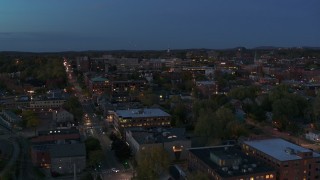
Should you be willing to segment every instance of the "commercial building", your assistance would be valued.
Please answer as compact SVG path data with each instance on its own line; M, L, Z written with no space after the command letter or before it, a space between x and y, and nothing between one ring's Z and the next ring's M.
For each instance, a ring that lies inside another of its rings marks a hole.
M207 175L210 179L221 180L276 180L276 173L275 169L268 165L254 158L247 155L241 151L240 147L229 145L219 146L197 148L193 148L189 149L188 158L188 166L189 170L194 171L198 171Z
M78 173L82 171L86 168L86 149L84 144L83 143L80 143L76 144L62 144L52 145L50 148L51 167L50 168L52 173L65 174L71 174L75 171Z
M68 129L59 129L44 131L39 131L37 136L32 138L31 141L32 144L30 149L32 164L38 167L51 168L51 167L55 168L55 166L52 166L52 159L57 158L59 153L65 153L58 151L67 151L66 153L69 153L69 157L73 157L70 151L73 149L79 149L79 151L83 151L81 143L80 142L80 135L79 130L73 128ZM77 155L78 150L76 150L75 153ZM54 171L60 173L63 171ZM75 144L79 144L81 145L73 145ZM67 156L63 157L67 159ZM64 172L66 168L64 168L63 170ZM82 167L81 165L77 167Z
M90 92L95 93L103 93L107 88L109 83L108 79L101 77L93 77L95 78L91 78L88 83L89 83L89 88Z
M140 152L150 147L163 147L168 153L172 161L173 160L187 159L187 149L191 147L191 140L187 138L186 139L185 128L156 128L152 129L138 128L125 128L125 134L126 140L129 144L131 148L134 155L136 155Z
M143 91L146 85L146 82L143 80L128 80L126 81L111 81L110 84L110 101L113 102L129 102L135 100L137 100L139 93Z
M243 151L250 155L254 156L262 160L277 170L277 175L278 179L283 180L310 180L319 179L320 169L320 154L308 149L302 147L279 138L274 139L256 140L248 141L244 141L242 145Z
M31 100L30 104L30 108L37 109L45 109L58 108L62 107L62 105L67 101L64 99L40 99L38 100Z
M78 129L74 128L69 128L71 129L59 129L43 131L38 131L38 136L34 137L31 139L31 143L36 144L46 144L65 143L80 142L80 134Z
M135 127L170 127L171 115L158 108L142 108L140 109L119 110L118 110L113 113L112 116L114 125L118 128Z
M192 73L201 74L207 76L212 76L213 78L215 70L215 68L214 67L210 67L205 66L201 67L184 67L183 70L186 71L191 71Z

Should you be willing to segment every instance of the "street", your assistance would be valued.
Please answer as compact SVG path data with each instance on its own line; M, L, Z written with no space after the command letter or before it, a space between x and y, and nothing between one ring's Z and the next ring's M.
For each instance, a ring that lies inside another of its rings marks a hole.
M106 179L110 180L115 179L115 180L124 179L122 180L130 179L133 175L133 169L125 169L123 165L119 162L114 153L111 149L111 145L112 143L108 136L113 129L106 125L106 119L102 116L95 114L96 110L91 98L86 98L84 95L82 90L74 77L73 73L67 70L68 76L68 80L74 87L75 92L75 96L78 97L81 104L83 108L84 118L83 120L82 131L81 131L86 138L91 136L92 137L97 138L100 142L103 152L105 152L105 159L102 160L101 164L101 168L95 172L92 173L94 177L100 176L102 179ZM118 173L112 170L113 168L120 171Z

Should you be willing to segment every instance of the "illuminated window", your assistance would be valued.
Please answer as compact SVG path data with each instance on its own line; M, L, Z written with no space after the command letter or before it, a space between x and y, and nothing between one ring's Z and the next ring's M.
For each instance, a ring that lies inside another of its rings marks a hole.
M254 177L250 177L250 180L254 180Z
M270 178L273 178L274 177L273 174L270 174Z
M268 175L266 175L266 179L269 179L271 177Z

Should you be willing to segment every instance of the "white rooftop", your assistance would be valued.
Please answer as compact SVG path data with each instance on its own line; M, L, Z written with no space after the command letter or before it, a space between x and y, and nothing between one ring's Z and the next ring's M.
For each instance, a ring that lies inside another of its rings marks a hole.
M127 118L131 118L148 117L159 117L170 116L169 114L162 110L158 108L144 108L140 109L136 109L122 110L117 110L116 113L119 117Z
M320 154L316 153L311 150L307 149L279 138L274 139L257 140L249 141L245 141L244 144L246 144L280 161L297 160L302 158L295 153L299 152L313 152L313 157L320 157Z

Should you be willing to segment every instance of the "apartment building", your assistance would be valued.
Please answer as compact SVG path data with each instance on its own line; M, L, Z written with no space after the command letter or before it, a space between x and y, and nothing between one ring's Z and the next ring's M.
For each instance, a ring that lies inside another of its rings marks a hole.
M297 145L282 139L276 138L272 139L256 140L248 141L244 141L242 145L243 151L247 154L258 158L262 160L271 166L275 168L277 172L277 176L279 180L315 180L320 178L320 154L311 150Z
M222 146L217 146L207 147L193 148L189 149L188 160L188 167L190 171L198 171L202 173L208 175L209 179L220 180L276 180L277 178L275 169L259 160L248 155L242 152L240 148L235 146L229 145Z
M141 128L126 128L125 133L126 141L129 143L131 148L134 155L138 155L142 151L151 147L161 147L168 152L169 156L170 156L171 160L179 160L187 158L187 151L191 146L191 140L186 137L185 128L155 128L151 129Z
M158 108L142 108L140 109L119 110L118 110L113 113L112 116L113 122L115 126L119 128L134 127L170 127L171 115Z

